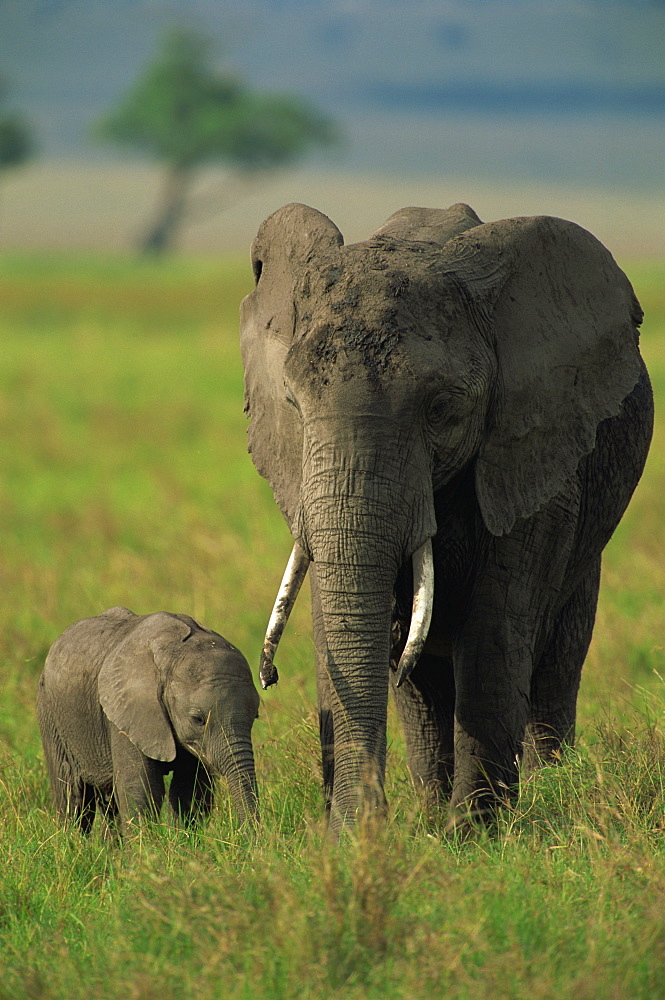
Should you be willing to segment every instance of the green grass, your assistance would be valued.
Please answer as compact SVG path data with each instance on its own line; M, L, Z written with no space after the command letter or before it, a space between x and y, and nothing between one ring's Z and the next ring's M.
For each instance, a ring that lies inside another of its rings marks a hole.
M406 773L402 740L391 712L387 824L332 850L322 828L312 651L306 596L299 601L280 650L281 684L265 696L254 734L262 801L263 829L252 843L237 830L224 787L208 827L192 833L158 825L120 846L60 829L52 814L34 710L35 688L46 650L66 624L119 603L143 613L160 609L191 612L235 641L256 664L268 612L291 544L288 533L246 453L236 307L250 280L248 266L240 261L142 261L19 256L0 258L0 518L2 529L0 589L0 998L31 1000L221 998L235 1000L347 998L501 998L613 1000L665 997L665 539L665 424L660 416L649 466L628 513L607 552L596 633L582 680L579 745L562 762L527 779L515 812L504 816L498 836L460 845L429 829ZM644 349L659 400L665 400L665 266L626 266L645 308Z

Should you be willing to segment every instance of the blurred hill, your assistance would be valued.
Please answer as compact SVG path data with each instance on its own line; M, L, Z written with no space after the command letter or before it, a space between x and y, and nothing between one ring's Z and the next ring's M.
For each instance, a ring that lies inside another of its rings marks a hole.
M35 185L43 184L44 211L54 222L43 226L44 239L60 225L63 240L83 239L85 227L107 226L105 239L112 244L152 208L152 169L137 161L111 174L109 151L90 142L90 123L115 104L143 68L164 28L179 22L207 34L219 45L220 61L259 88L300 93L337 118L346 133L345 150L333 161L313 156L309 173L277 179L242 205L244 234L236 240L235 210L191 229L186 245L244 244L255 214L277 207L287 193L305 201L310 190L318 207L328 184L343 192L333 207L372 217L371 228L399 204L472 202L473 191L486 192L476 209L491 218L505 204L513 215L531 211L532 193L539 190L545 199L535 210L551 211L550 205L596 205L592 220L624 232L623 214L632 219L632 239L642 253L661 252L665 187L665 4L654 0L282 0L11 0L0 0L0 68L11 81L13 102L34 125L45 161L14 177L0 198L0 242L26 241L37 223L34 208L42 200Z

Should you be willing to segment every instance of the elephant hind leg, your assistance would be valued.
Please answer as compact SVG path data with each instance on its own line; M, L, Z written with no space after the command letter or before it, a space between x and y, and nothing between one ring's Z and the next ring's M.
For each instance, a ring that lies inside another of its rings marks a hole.
M57 729L53 724L49 713L38 701L38 714L44 753L54 803L58 816L64 821L72 821L79 824L84 833L88 833L95 817L95 790L83 780L68 756Z
M94 787L82 781L81 783L80 806L80 810L78 816L78 821L81 831L85 834L89 833L93 823L96 814L97 798L96 791Z
M529 768L557 760L562 746L574 742L577 698L583 665L591 640L597 604L600 575L600 557L598 557L556 617L547 639L545 647L535 666L531 683L530 714L525 741L523 766Z
M61 818L76 823L84 834L88 834L92 826L96 812L96 800L95 789L76 774L68 761L62 757L57 764L57 771L52 770L50 766L51 782L56 810Z
M117 802L112 787L107 790L96 789L96 810L103 824L103 836L105 840L110 841L114 839L118 835L117 822L119 815Z
M391 674L394 697L405 737L409 769L416 787L423 791L428 806L435 807L449 799L452 790L454 763L454 723L455 689L452 661L448 658L424 653L407 681L398 690L394 684L394 675Z

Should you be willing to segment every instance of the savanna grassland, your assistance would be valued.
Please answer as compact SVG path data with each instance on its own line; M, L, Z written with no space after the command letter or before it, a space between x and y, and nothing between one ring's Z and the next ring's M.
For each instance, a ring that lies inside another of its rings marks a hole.
M515 813L504 816L498 836L458 845L427 827L407 775L400 732L391 715L387 823L335 849L323 837L311 644L306 596L299 601L279 652L280 684L265 694L254 734L264 825L252 843L237 829L223 786L210 824L196 833L156 824L120 845L59 828L51 807L34 708L36 683L50 642L72 621L122 603L137 612L186 611L227 636L256 664L269 611L291 545L287 531L246 453L236 309L251 280L246 262L177 260L163 263L107 258L0 257L0 522L2 527L0 638L0 998L139 1000L379 998L421 1000L437 997L548 1000L652 1000L665 994L665 420L660 412L648 470L607 552L596 633L582 679L578 745L562 762L525 780ZM665 403L665 266L625 264L646 310L643 345L658 400Z

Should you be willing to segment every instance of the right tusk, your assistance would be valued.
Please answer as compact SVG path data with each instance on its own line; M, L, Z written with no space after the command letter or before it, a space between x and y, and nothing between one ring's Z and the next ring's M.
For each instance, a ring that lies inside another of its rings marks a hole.
M267 629L260 661L259 676L262 687L264 689L278 682L278 673L273 661L276 650L305 576L306 576L310 561L298 542L295 542L277 595Z
M396 687L400 687L409 676L418 661L426 641L431 621L434 592L434 571L431 539L428 539L413 555L414 592L411 621L408 637L397 668Z

